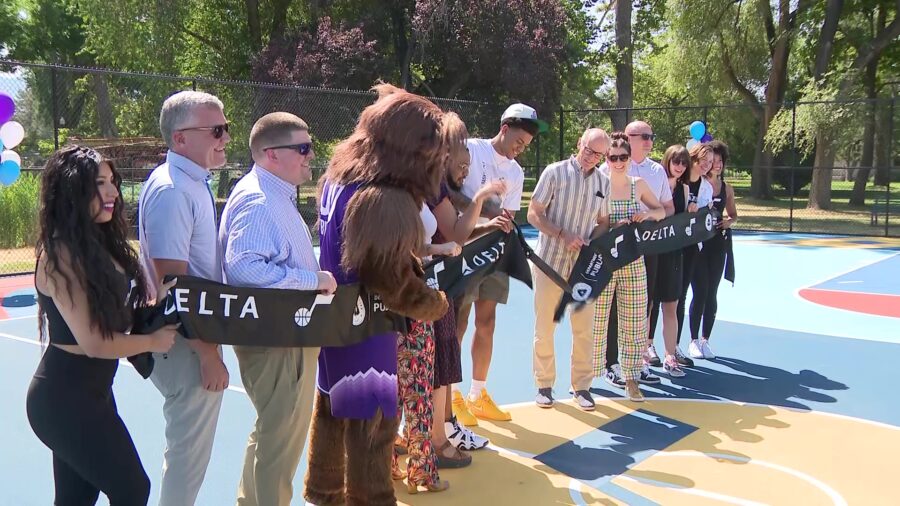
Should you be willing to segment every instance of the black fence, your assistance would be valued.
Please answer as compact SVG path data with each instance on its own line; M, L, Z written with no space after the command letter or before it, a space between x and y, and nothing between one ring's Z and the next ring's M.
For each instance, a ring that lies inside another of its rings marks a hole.
M657 137L652 158L659 159L667 146L689 141L688 126L693 120L704 120L713 136L726 142L732 150L725 177L735 188L740 219L736 228L749 230L900 237L900 186L896 169L900 141L894 131L900 119L895 97L890 99L784 104L770 127L775 155L761 164L758 139L759 119L746 105L722 105L609 109L560 110L552 120L550 134L537 137L519 160L526 172L526 202L545 163L570 156L584 128L599 127L612 132L614 126L640 119L651 124ZM215 172L213 186L219 207L223 205L233 184L251 165L248 147L249 130L256 118L273 111L291 111L309 122L316 146L315 177L325 168L334 146L351 133L361 111L374 100L374 94L364 91L336 90L181 76L157 75L24 63L0 59L0 91L14 97L18 109L14 119L25 126L26 138L16 149L22 159L22 175L14 185L0 189L0 275L33 270L40 169L58 146L73 142L94 147L115 161L123 176L123 201L133 223L139 191L150 170L163 160L167 148L159 135L158 116L162 101L176 90L193 89L214 93L225 103L225 113L232 126L227 165ZM493 137L504 105L434 98L439 107L459 113L474 137ZM831 167L814 167L808 126L830 124L829 142L834 144L835 161ZM809 183L815 170L831 179L831 210L808 209ZM299 211L309 224L317 217L312 183L297 188ZM771 182L771 192L763 198L754 197L750 184L755 165Z
M896 96L882 99L784 103L777 108L778 112L770 123L765 146L774 156L765 157L759 143L759 118L748 105L721 105L606 109L562 110L554 127L559 158L563 158L571 153L585 128L596 127L611 131L632 121L641 120L650 124L656 136L652 158L660 160L667 146L686 143L691 139L688 128L694 120L704 121L713 137L728 143L731 156L726 166L725 180L735 188L739 220L735 228L746 230L870 236L900 237L900 172L897 168L900 145L896 130L900 117ZM829 209L809 209L810 187L814 172L831 181ZM815 161L816 133L822 130L834 156L832 163L827 165ZM754 192L751 183L753 177L770 180L767 195Z

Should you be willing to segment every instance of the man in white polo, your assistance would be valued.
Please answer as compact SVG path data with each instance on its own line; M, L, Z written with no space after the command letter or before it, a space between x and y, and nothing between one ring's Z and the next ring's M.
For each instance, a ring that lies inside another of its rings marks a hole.
M537 113L532 107L520 103L509 106L501 117L500 130L492 139L468 139L467 144L470 154L469 173L463 183L461 193L471 199L484 184L499 181L505 182L506 191L500 195L502 214L492 220L481 218L473 233L476 236L497 228L509 232L516 213L520 208L524 183L524 171L515 159L525 150L538 132L546 130L546 123L538 120ZM457 304L457 335L461 343L467 327L469 316L473 302L475 307L475 330L472 346L473 376L470 390L466 400L454 387L453 400L453 411L459 421L468 426L477 425L476 417L491 420L503 421L512 419L508 412L499 409L487 392L486 382L492 354L497 304L505 304L508 298L509 286L509 276L503 273L494 273L469 290Z
M539 178L528 209L528 222L540 231L536 253L564 278L568 278L582 247L588 243L604 201L603 195L608 191L609 181L595 169L611 143L609 137L602 129L591 128L585 131L578 142L576 154L567 159L548 165ZM562 289L539 269L532 267L535 320L533 370L538 392L534 401L539 407L550 408L554 403L552 389L556 379L554 336L556 325L553 319L555 309L563 293ZM586 411L594 410L595 404L589 389L593 378L592 331L594 304L586 304L571 313L570 320L572 329L571 386L574 393L573 399L579 408Z

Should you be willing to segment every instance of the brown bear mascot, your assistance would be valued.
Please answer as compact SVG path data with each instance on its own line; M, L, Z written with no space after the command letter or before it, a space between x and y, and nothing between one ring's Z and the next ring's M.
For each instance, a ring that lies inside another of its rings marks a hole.
M338 145L319 186L320 267L333 273L339 284L358 282L381 299L388 309L409 318L427 321L439 320L449 308L444 294L429 288L421 277L422 267L416 255L424 234L419 212L425 200L436 196L449 150L442 129L443 112L430 101L383 83L375 88L379 96L376 102L363 111L353 134ZM372 336L358 345L339 348L322 348L319 358L318 389L311 429L308 470L304 498L315 505L396 505L390 469L393 442L399 425L397 374L397 334L390 333Z

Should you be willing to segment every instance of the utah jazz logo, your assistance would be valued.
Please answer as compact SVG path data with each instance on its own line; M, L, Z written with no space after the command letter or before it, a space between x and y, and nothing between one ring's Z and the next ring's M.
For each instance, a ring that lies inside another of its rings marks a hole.
M324 304L331 304L334 297L334 295L328 295L318 294L315 299L315 300L310 308L300 308L295 312L294 319L296 325L303 327L307 326L310 322L313 313L317 305ZM354 321L356 317L354 314Z
M685 229L685 232L688 237L692 236L692 228L693 226L696 222L696 218L692 217L688 225Z
M426 282L427 286L435 290L440 290L440 285L439 283L438 274L444 270L444 262L442 261L435 265L433 272L435 276L427 278Z
M610 253L613 258L618 258L619 254L618 247L619 243L620 243L624 240L624 236L620 234L615 240L614 246L615 247L611 248Z

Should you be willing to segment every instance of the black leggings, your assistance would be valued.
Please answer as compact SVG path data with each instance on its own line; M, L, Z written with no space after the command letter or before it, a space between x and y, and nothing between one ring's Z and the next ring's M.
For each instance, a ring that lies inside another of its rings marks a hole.
M676 343L680 343L680 337L682 332L685 314L686 298L688 289L691 284L694 269L697 262L698 250L696 245L686 247L682 250L683 254L682 284L681 291L681 295L678 302L677 309L677 315L678 329L676 339Z
M26 406L28 419L35 434L52 451L55 488L55 506L95 505L101 491L108 497L111 506L128 505L146 506L149 498L150 483L129 433L118 414L111 386L119 360L97 359L69 353L50 344L44 354L28 390Z
M693 297L690 309L690 324L691 338L695 340L701 337L709 338L711 334L715 321L717 309L717 291L724 272L726 256L726 242L723 235L718 234L711 239L703 243L703 247L698 256L691 283ZM703 334L699 334L702 319Z

